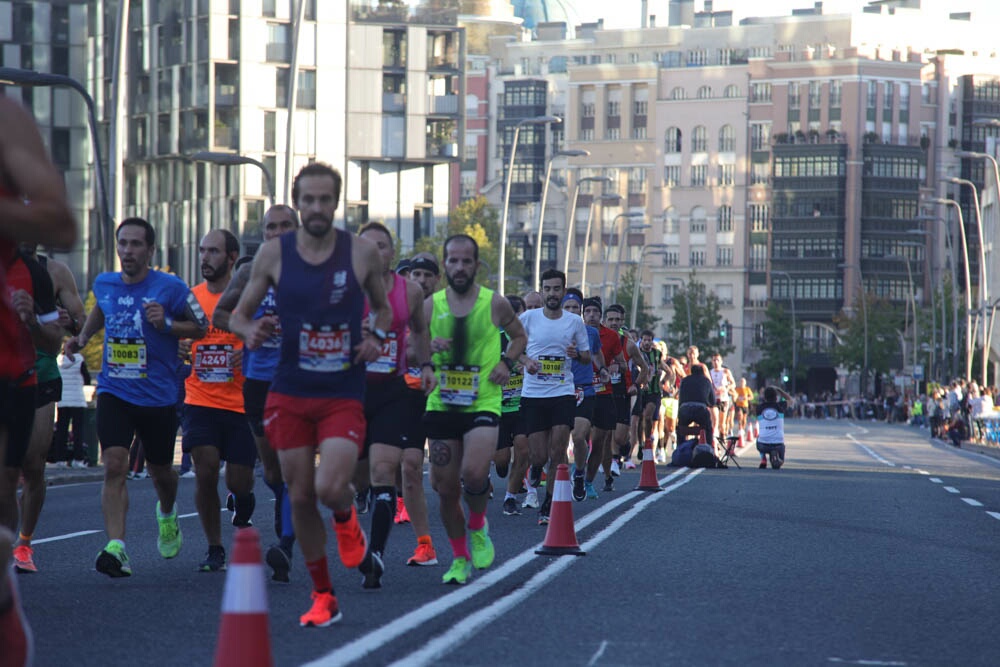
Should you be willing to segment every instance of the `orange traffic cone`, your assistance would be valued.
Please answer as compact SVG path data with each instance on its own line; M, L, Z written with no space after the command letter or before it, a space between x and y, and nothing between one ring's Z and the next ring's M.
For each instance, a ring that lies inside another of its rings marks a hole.
M748 444L754 442L754 430L752 424L748 424L746 430L746 440Z
M737 449L742 449L745 445L745 441L743 432L739 430L736 446Z
M542 547L536 550L535 554L546 555L571 555L582 556L586 554L579 547L575 533L572 505L572 492L568 464L558 464L555 482L549 486L552 497L550 512L550 520Z
M274 663L271 650L266 589L259 534L253 527L236 531L232 553L232 559L228 566L222 605L222 618L213 667L273 667Z
M756 440L759 436L759 422L756 421L752 423L754 427L753 438Z
M654 455L651 441L647 441L643 451L643 456L641 464L641 475L639 483L635 490L655 492L662 491L657 478Z

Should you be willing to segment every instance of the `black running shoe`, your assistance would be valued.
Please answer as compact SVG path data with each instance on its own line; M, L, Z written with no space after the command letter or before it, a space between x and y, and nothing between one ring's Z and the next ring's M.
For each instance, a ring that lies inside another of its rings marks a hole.
M226 570L226 556L224 548L220 546L211 546L210 544L205 560L199 565L198 570L202 572L217 572Z
M357 514L366 514L370 508L370 491L360 492L355 494L355 503Z
M265 559L268 565L272 570L271 580L282 583L289 583L290 579L289 575L291 566L291 554L280 547L281 546L276 544L269 547L266 553Z
M574 475L573 480L573 489L572 494L575 501L580 502L584 501L586 499L585 480L584 475Z
M538 517L538 525L548 525L551 511L551 497L549 494L539 510Z
M503 503L503 514L506 516L513 516L522 515L518 508L516 499L513 497L507 497Z
M604 486L603 491L606 492L614 492L614 477L606 477Z
M384 573L384 566L381 558L379 554L370 550L366 557L358 569L363 575L362 588L368 590L372 590L381 588L381 578Z

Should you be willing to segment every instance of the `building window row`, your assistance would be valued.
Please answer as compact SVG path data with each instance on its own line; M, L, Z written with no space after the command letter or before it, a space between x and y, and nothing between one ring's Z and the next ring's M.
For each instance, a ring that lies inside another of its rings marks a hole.
M839 177L846 176L846 157L841 155L789 155L785 156L776 156L774 162L774 178L828 177Z
M788 281L780 280L772 283L772 293L775 299L789 299L793 291L795 300L835 299L839 301L842 297L842 280L838 278L793 278L792 283L794 290L790 290Z
M916 180L920 179L920 161L914 157L894 157L878 155L880 156L866 156L864 162L864 175L869 176L908 179Z
M844 197L837 194L826 194L798 193L783 191L779 191L774 194L773 201L775 218L800 218L828 216L844 217Z
M683 132L679 127L671 126L666 131L664 137L664 152L670 154L681 153L683 149ZM719 152L733 152L735 148L735 130L733 126L726 124L719 129L717 146ZM708 131L705 126L699 125L692 129L691 144L691 153L708 152Z
M918 215L918 204L916 198L892 197L887 197L883 195L875 195L865 194L862 198L862 218L884 218L900 220L911 220Z
M815 258L838 259L843 258L843 240L836 238L818 238L814 237L782 238L773 239L773 257L777 259L806 258Z

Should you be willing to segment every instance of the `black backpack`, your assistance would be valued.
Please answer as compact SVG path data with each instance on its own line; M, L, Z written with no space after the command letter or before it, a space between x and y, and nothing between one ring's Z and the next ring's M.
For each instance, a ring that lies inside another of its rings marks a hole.
M690 439L678 444L671 456L670 467L686 467L691 465L694 449L697 443L696 439Z
M694 468L723 468L728 467L716 457L712 446L703 443L695 446L692 458L689 467Z

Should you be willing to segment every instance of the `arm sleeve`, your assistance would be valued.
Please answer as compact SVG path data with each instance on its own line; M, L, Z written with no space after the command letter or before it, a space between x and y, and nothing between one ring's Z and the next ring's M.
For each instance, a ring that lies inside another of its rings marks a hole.
M194 294L186 286L174 312L174 316L178 319L194 322L198 324L200 328L207 329L209 325L208 319Z

